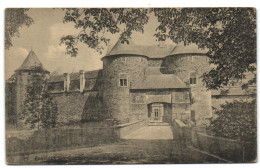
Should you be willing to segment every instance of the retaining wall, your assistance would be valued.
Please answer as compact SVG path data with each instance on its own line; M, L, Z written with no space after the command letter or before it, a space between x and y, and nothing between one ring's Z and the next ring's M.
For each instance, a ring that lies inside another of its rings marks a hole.
M235 140L219 137L212 136L206 134L206 129L204 128L197 128L193 127L193 128L188 127L183 123L179 120L174 120L173 123L173 130L176 135L180 138L189 146L189 145L194 147L195 148L206 152L217 156L230 161L235 162L255 162L256 158L256 144L248 143L242 143L241 141Z
M68 149L86 147L96 146L100 144L105 144L115 142L118 140L115 129L112 127L92 127L88 128L66 129L54 129L31 131L21 132L21 135L17 132L12 135L11 131L6 133L6 149L7 155L17 155L35 153L64 150Z

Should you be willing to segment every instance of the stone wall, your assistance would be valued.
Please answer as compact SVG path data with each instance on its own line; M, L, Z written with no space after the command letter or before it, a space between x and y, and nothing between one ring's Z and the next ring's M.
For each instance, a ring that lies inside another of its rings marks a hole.
M190 112L190 95L189 90L185 89L187 90L181 89L183 90L178 90L174 91L171 93L172 97L172 119L176 119L185 120L189 119L191 115Z
M164 65L165 65L166 69L165 68L166 73L172 73L178 76L184 83L189 84L190 82L190 73L193 72L196 74L197 82L196 84L190 84L191 90L191 97L192 101L191 110L195 112L195 118L197 122L198 125L203 124L205 123L201 123L209 118L212 117L211 98L211 92L206 90L206 89L203 85L202 79L201 77L203 73L208 71L211 69L209 65L207 56L203 55L176 55L174 56L170 56L166 57Z
M141 120L145 120L148 121L147 107L146 100L146 94L143 92L131 92L130 95L130 122L135 121Z
M208 124L208 119L212 117L212 112L211 97L211 93L210 91L206 91L206 88L200 85L193 85L195 86L191 86L191 95L193 100L193 104L191 106L191 111L192 109L195 113L195 119L198 125L202 124Z
M205 128L201 127L189 127L179 120L174 120L173 123L173 132L177 137L181 138L184 143L186 143L186 145L191 146L194 148L216 156L221 158L222 161L229 162L255 162L257 154L256 151L257 148L255 143L243 143L242 142L238 140L234 140L221 137L212 136L207 134L207 130Z
M104 108L107 112L111 114L113 118L117 119L120 123L124 123L129 122L130 110L130 98L129 89L138 82L142 81L144 78L144 70L148 65L147 58L142 56L124 55L118 56L112 56L103 58L103 98ZM120 87L120 78L123 73L124 78L127 78L127 87Z
M169 89L167 90L131 90L131 113L136 116L140 115L143 116L146 121L148 121L148 115L149 117L148 111L151 111L149 104L150 106L150 104L159 102L164 104L164 116L163 121L165 122L169 122L173 119L181 119L185 120L190 118L191 115L190 110L190 94L188 89ZM136 100L137 98L138 96L138 101Z
M6 82L5 89L5 114L6 128L9 129L9 127L15 126L17 122L17 117L16 94L16 82Z
M163 103L164 107L163 122L171 123L172 121L172 105L167 103Z
M98 116L101 115L102 111L102 107L100 99L98 97L98 92L86 92L82 93L76 92L71 92L67 93L63 93L53 94L54 98L54 101L57 103L58 107L58 122L62 124L74 123L91 120L99 120Z
M148 66L151 67L162 67L162 66L164 59L162 58L160 59L149 59Z
M23 131L17 132L19 131L11 132L12 131L7 132L6 146L7 150L7 160L9 164L14 164L9 157L20 154L19 155L35 153L39 153L57 151L72 149L77 149L86 147L90 147L97 146L101 144L106 144L116 142L118 139L117 130L112 127L96 127L90 126L92 127L88 127L73 129L72 128L66 129L51 129L31 131L25 130L27 131ZM21 161L15 164L22 164L24 160Z
M46 72L39 71L35 70L36 71L22 71L16 72L15 90L16 90L15 97L16 100L14 100L16 103L16 117L18 117L20 113L24 110L24 102L26 99L27 89L29 85L30 84L31 84L33 80L36 75L45 78L46 76ZM21 122L20 123L18 119L16 124L18 127L22 127L24 126Z
M23 111L24 107L25 96L27 91L28 79L28 72L23 72L25 73L19 73L17 74L16 87L16 107L17 113L16 111L17 116L17 118L19 114ZM17 125L21 126L21 123L18 122Z
M221 104L225 104L227 102L231 102L235 100L240 100L242 99L246 101L247 99L248 101L253 99L249 97L251 96L243 95L223 95L221 96L212 96L212 107L219 109Z

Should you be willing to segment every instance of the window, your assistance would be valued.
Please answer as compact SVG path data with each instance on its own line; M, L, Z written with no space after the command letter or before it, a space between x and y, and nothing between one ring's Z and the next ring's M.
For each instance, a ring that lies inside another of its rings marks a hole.
M195 111L193 110L191 110L191 119L194 123L195 121Z
M120 86L127 86L127 79L120 79Z
M154 117L159 117L159 109L155 109L154 115L156 116Z
M197 79L196 81L197 77L196 79L196 73L195 72L191 72L190 75L190 84L197 84Z
M119 83L120 87L127 87L128 86L127 75L128 74L120 74L120 76Z

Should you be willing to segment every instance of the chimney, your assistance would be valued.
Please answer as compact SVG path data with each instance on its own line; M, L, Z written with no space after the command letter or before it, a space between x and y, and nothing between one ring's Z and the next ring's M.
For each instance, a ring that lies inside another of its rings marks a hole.
M82 93L84 91L85 85L85 77L84 70L81 70L79 71L80 75L80 92Z
M69 91L70 85L70 74L68 73L64 73L64 91L67 92Z

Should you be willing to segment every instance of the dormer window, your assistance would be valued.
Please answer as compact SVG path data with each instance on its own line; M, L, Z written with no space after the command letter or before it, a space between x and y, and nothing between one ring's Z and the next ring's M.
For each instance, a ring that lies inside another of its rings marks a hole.
M191 72L190 75L190 84L197 84L197 79L196 72Z

